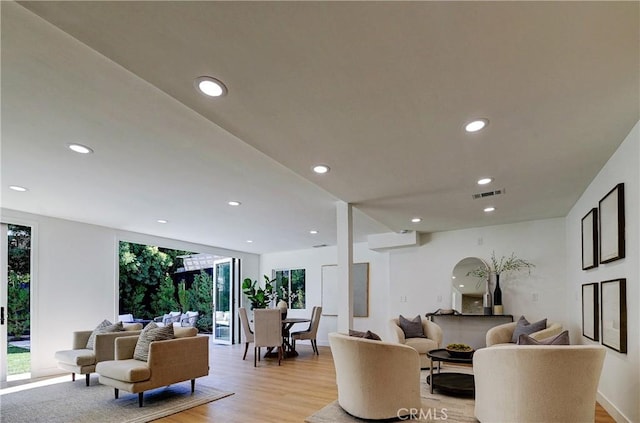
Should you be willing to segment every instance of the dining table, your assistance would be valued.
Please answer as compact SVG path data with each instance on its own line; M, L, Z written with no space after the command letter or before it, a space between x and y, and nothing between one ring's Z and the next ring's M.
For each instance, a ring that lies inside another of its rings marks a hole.
M293 325L300 323L310 323L312 319L308 318L287 317L287 318L282 319L282 340L283 352L284 358L288 358L295 357L299 355L290 340L290 331ZM273 352L273 348L269 348L265 354L265 357L277 357L277 352Z

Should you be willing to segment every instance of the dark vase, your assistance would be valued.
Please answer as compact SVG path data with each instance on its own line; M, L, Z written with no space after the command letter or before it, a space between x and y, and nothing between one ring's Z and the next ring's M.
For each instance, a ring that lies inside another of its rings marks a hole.
M499 274L496 274L496 286L494 290L494 299L493 304L494 306L498 305L502 305L502 294L499 282Z

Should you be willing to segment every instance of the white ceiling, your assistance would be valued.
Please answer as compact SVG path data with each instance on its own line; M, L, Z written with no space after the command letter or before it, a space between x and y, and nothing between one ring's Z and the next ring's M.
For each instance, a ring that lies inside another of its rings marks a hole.
M430 232L564 216L640 117L639 2L20 2L2 2L2 207L251 252L281 251L335 243L335 200L349 201L356 206L356 241L371 233L409 229ZM211 100L194 91L193 79L206 74L223 80L230 91L226 97ZM473 117L487 117L491 122L485 131L470 136L461 129ZM95 148L91 156L78 156L64 148L68 142L79 142ZM490 199L472 200L473 193L504 188L507 194ZM312 174L311 165L328 163L332 170L324 177ZM28 186L30 191L22 194L7 190L9 184ZM480 189L474 182L484 175L496 181ZM498 208L492 215L481 212L487 204ZM244 203L231 209L225 202L234 199ZM416 215L424 219L419 225L408 222ZM170 224L160 225L155 219L168 219Z

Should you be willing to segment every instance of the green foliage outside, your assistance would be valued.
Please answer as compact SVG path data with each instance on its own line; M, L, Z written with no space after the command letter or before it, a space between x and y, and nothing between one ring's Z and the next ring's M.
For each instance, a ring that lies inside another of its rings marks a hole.
M7 333L9 337L14 337L19 338L28 334L30 327L30 274L19 274L10 269L8 277L7 314Z
M30 331L30 264L31 242L31 228L18 225L8 225L8 270L7 303L7 333L10 339L28 336Z
M135 318L150 319L163 315L171 311L198 311L200 316L197 325L198 329L203 332L212 332L212 278L204 271L195 276L193 283L188 288L184 280L176 287L171 277L176 271L181 262L178 256L194 254L190 251L166 249L153 246L124 242L120 242L119 249L119 274L120 314L131 313Z

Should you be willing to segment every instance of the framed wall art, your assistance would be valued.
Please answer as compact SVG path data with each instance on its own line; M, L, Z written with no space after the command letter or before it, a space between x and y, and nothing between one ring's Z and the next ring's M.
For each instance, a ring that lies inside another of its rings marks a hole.
M625 217L624 210L625 206L624 197L624 184L620 183L602 198L599 203L599 262L604 263L611 262L625 257Z
M599 301L598 282L594 283L582 284L582 335L585 337L594 341L599 341Z
M611 280L601 282L601 314L602 344L616 351L623 353L627 353L627 321L626 298L626 279L622 278L620 279Z
M352 268L353 288L353 317L368 317L369 303L369 263L354 263ZM332 316L338 314L338 288L337 265L322 265L322 316Z
M587 270L598 266L598 208L593 208L583 217L581 222L582 228L581 232L582 234L582 269Z

